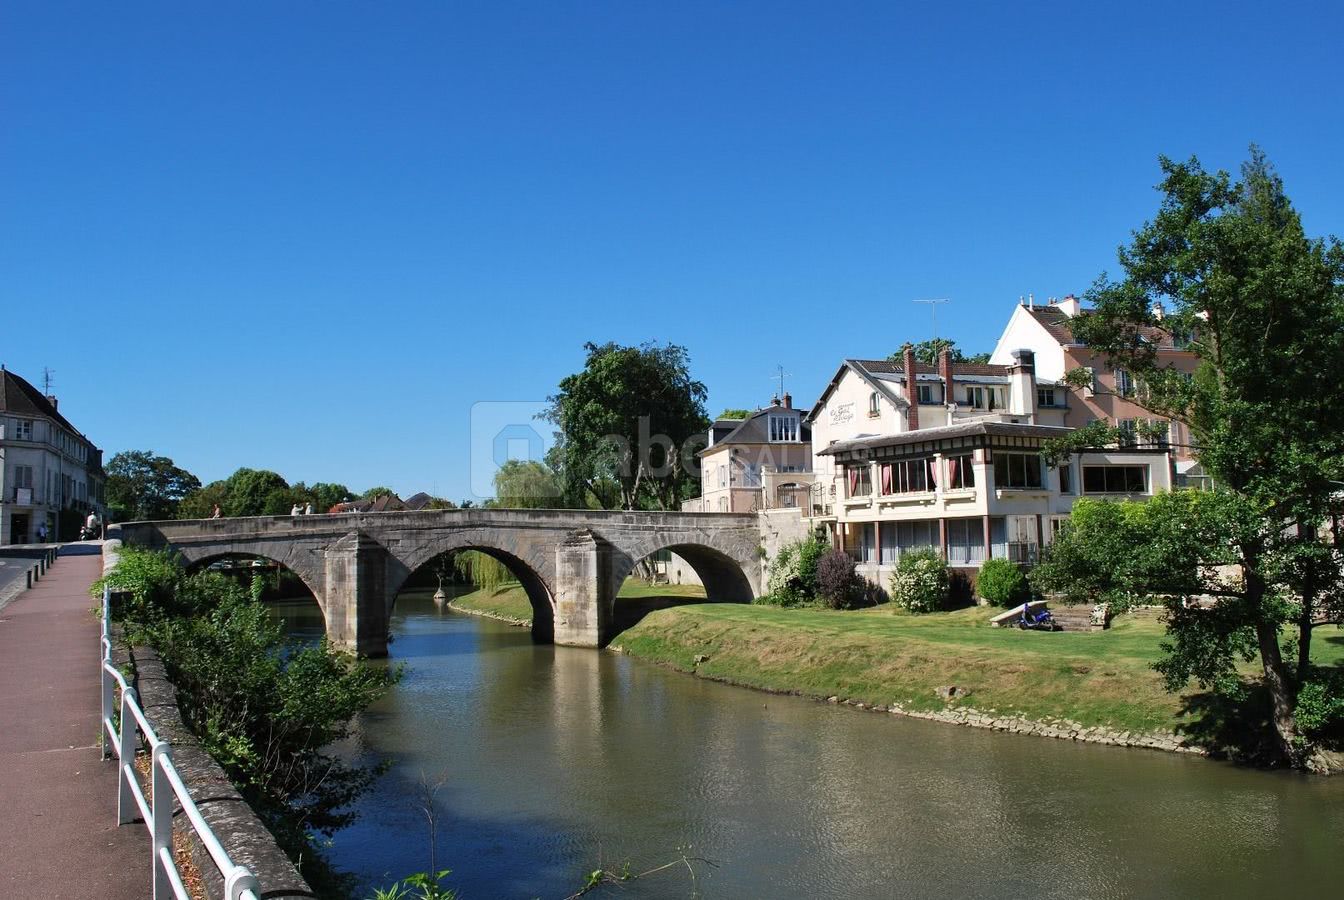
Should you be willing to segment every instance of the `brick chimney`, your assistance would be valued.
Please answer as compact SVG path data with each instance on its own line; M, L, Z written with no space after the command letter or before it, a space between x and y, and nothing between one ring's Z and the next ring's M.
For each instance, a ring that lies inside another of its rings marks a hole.
M944 347L939 353L939 372L944 384L944 404L955 408L956 403L950 350Z
M919 412L918 393L916 385L916 375L915 358L913 346L908 342L903 346L904 356L904 367L908 405L907 419L909 431L919 430Z

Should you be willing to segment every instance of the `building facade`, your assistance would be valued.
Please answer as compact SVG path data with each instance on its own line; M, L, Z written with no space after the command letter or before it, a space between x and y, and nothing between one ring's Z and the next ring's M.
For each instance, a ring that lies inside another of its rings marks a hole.
M86 515L92 511L105 518L104 476L101 451L59 412L56 397L47 397L15 373L0 368L0 544L36 543L44 530L49 541L74 539Z
M767 509L804 507L808 503L812 487L812 448L810 430L801 411L793 407L791 395L785 394L782 399L776 398L769 407L757 410L744 419L721 419L712 424L708 436L708 446L700 452L701 496L682 503L683 511L714 512L752 512Z

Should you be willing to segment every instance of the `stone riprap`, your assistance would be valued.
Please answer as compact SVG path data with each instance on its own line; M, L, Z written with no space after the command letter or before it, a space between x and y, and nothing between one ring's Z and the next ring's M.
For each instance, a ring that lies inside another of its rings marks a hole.
M503 561L518 578L533 605L533 637L539 641L601 648L611 639L614 603L618 588L640 560L658 551L671 550L694 568L712 600L750 602L761 590L760 530L755 514L554 510L468 509L126 523L109 529L109 537L132 545L176 550L189 566L234 556L258 556L283 564L303 580L321 607L331 642L370 656L385 655L392 602L410 574L445 551L478 550Z

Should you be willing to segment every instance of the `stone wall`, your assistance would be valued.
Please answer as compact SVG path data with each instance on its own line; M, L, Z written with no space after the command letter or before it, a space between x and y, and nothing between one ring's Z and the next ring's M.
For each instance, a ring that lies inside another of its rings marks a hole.
M762 559L761 589L763 593L768 582L770 565L784 545L805 539L813 531L810 521L802 517L800 509L794 507L759 511L757 515Z

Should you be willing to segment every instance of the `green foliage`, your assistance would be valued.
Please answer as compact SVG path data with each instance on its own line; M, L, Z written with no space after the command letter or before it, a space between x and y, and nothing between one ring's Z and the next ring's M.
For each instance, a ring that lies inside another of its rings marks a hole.
M494 474L494 485L498 506L505 508L562 508L566 501L558 479L549 466L541 462L510 459L505 461Z
M842 550L833 549L820 557L816 567L816 594L822 605L832 609L848 609L856 607L861 602L863 595L863 579L857 574L854 560Z
M380 768L352 765L326 748L348 736L351 719L384 693L400 675L322 644L305 648L288 644L280 624L236 581L214 572L185 573L168 554L127 547L105 583L132 593L132 601L119 612L130 640L156 648L175 686L183 719L286 849L300 858L313 855L312 834L329 834L353 821L350 805L379 777Z
M1015 606L1030 598L1030 588L1026 576L1019 565L1005 558L997 557L987 560L981 567L976 579L976 590L979 595L994 605L1008 607Z
M702 447L709 422L704 405L707 394L704 384L690 377L688 352L681 346L647 343L637 347L588 343L584 369L562 380L545 417L560 429L547 461L559 477L573 507L584 508L593 503L609 508L673 509L697 489L698 461L694 453Z
M384 486L375 486L366 490L360 495L359 499L368 500L374 500L386 496L394 496L395 492L391 488Z
M175 465L171 458L155 455L152 451L123 451L113 455L107 464L105 489L107 504L115 521L175 519L180 504L184 498L201 487L199 479L189 472Z
M750 410L737 408L726 408L718 415L717 420L745 420L752 414Z
M1295 711L1297 723L1304 733L1313 740L1338 742L1344 739L1344 671L1315 669L1299 690Z
M913 345L916 361L930 365L937 365L939 355L944 348L949 350L950 358L953 363L988 363L991 354L987 352L970 355L965 354L957 348L954 340L943 338L937 338L919 342ZM904 360L903 349L889 356L888 361L899 363Z
M946 609L950 599L950 579L946 564L939 554L930 548L902 554L897 567L890 580L890 592L892 601L898 606L914 613L926 613Z
M450 870L442 870L435 873L422 872L411 875L385 888L375 889L373 895L367 900L455 900L457 895L456 891L442 886L443 881L451 874Z
M826 542L815 536L809 537L783 545L769 568L766 594L755 602L771 605L790 607L809 605L817 599L817 579L818 563L830 548Z
M460 551L454 557L454 566L461 575L481 590L493 591L506 584L515 583L518 579L504 563L483 551Z

